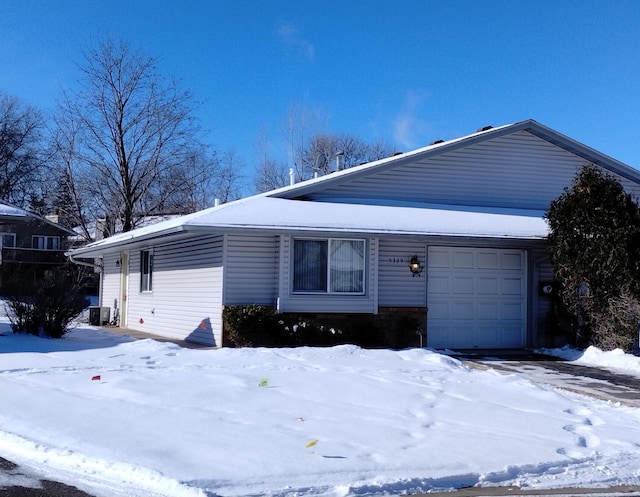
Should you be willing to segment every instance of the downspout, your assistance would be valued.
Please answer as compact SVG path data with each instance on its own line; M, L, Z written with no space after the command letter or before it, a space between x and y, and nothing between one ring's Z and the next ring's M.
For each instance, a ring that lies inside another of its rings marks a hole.
M102 305L103 287L103 275L104 277L103 265L81 261L76 259L71 255L67 253L66 255L71 263L75 264L80 266L91 267L99 273L99 277L98 300L99 304Z

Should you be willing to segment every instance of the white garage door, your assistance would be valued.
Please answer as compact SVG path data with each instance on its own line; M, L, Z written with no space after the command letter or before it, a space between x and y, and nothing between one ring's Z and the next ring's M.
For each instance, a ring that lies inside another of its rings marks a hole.
M526 263L525 252L520 250L447 247L429 247L427 268L428 274L427 299L428 315L427 343L429 347L457 349L468 348L520 348L525 345L526 327Z

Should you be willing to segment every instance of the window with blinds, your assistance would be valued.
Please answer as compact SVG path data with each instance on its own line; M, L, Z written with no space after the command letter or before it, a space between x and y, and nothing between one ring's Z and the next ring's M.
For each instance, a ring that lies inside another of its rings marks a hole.
M294 239L293 260L293 292L298 293L327 293L350 294L364 294L365 256L366 240L352 239Z

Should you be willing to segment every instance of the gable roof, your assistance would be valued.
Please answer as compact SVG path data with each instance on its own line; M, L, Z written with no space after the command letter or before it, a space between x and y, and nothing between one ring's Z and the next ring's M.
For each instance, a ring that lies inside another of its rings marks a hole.
M310 193L349 182L361 177L389 170L408 163L423 161L429 158L449 152L454 152L466 147L523 131L527 132L545 141L600 167L635 183L640 183L640 171L564 135L533 120L529 119L518 123L485 129L469 135L420 148L415 150L343 170L268 192L269 196L288 198L302 197Z
M543 197L528 208L521 191L505 191L504 196L511 195L511 201L502 205L483 203L480 197L475 203L446 204L447 195L438 199L385 196L370 197L354 195L353 191L369 193L372 178L378 178L378 195L385 189L399 170L404 178L409 172L419 172L423 180L433 173L449 176L460 174L453 166L466 165L468 156L474 158L491 144L498 143L497 147L514 147L513 143L503 143L506 138L515 142L516 156L509 155L493 174L503 174L525 150L533 156L532 165L538 164L541 153L545 155L546 172L553 175L556 163L570 164L556 182L565 182L585 162L592 162L623 178L640 192L640 172L612 158L600 153L532 120L481 131L450 141L435 144L412 151L278 189L118 235L72 250L71 256L95 257L129 244L150 245L154 239L171 236L181 236L191 232L220 233L234 231L258 230L263 232L332 233L354 233L464 237L491 237L505 239L543 239L549 230L543 218L548 202ZM523 183L524 192L533 185L511 172L513 183ZM442 158L454 156L458 161L431 166ZM459 188L455 177L449 186L452 193ZM398 192L414 180L405 178L405 184L396 187ZM473 191L475 178L471 178L467 191ZM526 162L521 169L531 168ZM556 185L560 192L564 185ZM477 176L481 171L471 170Z
M75 234L73 231L59 224L53 222L37 214L3 201L4 202L0 202L0 225L5 224L23 223L35 220L54 227L69 234Z
M33 218L34 215L22 209L6 203L0 203L0 222L16 222L24 221L30 218Z

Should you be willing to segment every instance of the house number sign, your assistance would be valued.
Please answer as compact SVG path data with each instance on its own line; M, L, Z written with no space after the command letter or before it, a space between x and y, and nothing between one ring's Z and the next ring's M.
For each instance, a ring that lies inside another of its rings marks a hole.
M402 264L405 262L405 258L391 257L388 259L390 263L398 264Z

